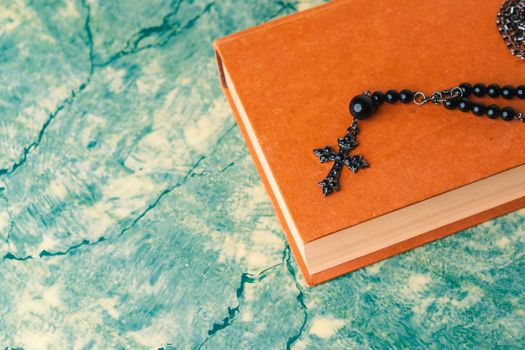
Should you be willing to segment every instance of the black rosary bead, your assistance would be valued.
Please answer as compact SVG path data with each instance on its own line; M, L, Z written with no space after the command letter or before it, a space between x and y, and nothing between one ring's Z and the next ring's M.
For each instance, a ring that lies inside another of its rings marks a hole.
M487 94L492 98L496 98L500 96L501 92L501 87L497 84L492 84L487 87Z
M482 116L486 111L486 107L484 104L480 103L473 103L472 106L472 113L477 116Z
M468 112L471 110L472 104L471 100L467 98L463 98L459 101L458 108L463 112Z
M492 119L496 119L501 116L501 110L499 106L492 104L493 105L489 105L486 110L486 115L487 113L488 118Z
M487 87L482 83L478 83L474 85L473 90L473 94L478 97L484 97L487 92Z
M469 97L472 93L472 91L473 89L471 84L465 82L459 85L460 89L461 87L463 97Z
M510 121L514 119L516 115L516 111L511 107L505 107L504 109L503 107L501 114L501 118L506 121Z
M399 91L399 99L401 103L406 104L407 104L413 101L414 94L411 90L407 89L406 89Z
M377 91L372 94L372 98L376 106L378 106L382 105L385 101L385 96L381 91Z
M459 100L457 99L447 99L443 104L446 109L452 110L457 108L459 104Z
M364 95L359 95L353 98L350 103L349 109L352 116L359 120L367 119L376 111L376 107L371 97L363 94Z
M386 102L391 104L396 103L399 99L399 93L395 90L388 90L385 95L385 100Z
M520 99L525 99L525 85L521 85L516 88L516 97Z
M516 93L515 89L511 86L509 85L507 85L502 88L501 93L502 97L506 99L511 99L515 97Z

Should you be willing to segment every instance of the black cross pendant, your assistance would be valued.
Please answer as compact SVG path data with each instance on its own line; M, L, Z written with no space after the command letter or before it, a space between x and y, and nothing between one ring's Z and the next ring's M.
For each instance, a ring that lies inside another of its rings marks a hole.
M342 168L346 166L354 173L358 172L359 169L368 167L370 165L363 159L362 155L348 155L350 151L357 147L356 137L359 131L357 124L357 120L354 119L352 125L348 128L345 136L338 139L339 150L336 153L330 145L323 148L316 149L312 152L319 158L321 163L332 161L334 162L331 169L326 178L322 180L319 184L322 188L323 195L326 196L340 189L339 179Z

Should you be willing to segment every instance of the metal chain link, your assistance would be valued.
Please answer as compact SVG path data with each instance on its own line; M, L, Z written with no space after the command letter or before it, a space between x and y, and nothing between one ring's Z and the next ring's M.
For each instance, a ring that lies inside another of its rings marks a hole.
M497 26L505 42L513 55L525 61L525 0L506 0L503 4L497 16Z

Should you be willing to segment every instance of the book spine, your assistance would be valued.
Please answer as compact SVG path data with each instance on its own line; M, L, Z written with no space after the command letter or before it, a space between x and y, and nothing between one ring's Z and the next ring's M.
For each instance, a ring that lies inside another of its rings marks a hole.
M215 52L214 50L215 54L216 63L219 75L220 82L223 89L223 90L228 89L224 71L224 67L221 56L220 55L216 49ZM231 100L230 103L231 105Z
M225 67L221 58L220 51L216 42L215 45L215 54L217 67L222 89L229 103L238 126L248 147L249 150L260 177L271 200L272 204L292 252L296 260L307 285L312 286L324 281L315 282L314 280L308 271L296 245L282 212L264 171L260 160L256 153L252 142L249 137L246 129L237 109L227 85L224 72Z

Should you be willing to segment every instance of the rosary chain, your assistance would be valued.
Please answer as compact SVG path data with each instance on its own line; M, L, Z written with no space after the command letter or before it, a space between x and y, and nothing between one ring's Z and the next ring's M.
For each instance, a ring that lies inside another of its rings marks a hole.
M501 107L495 104L485 104L479 101L472 100L471 96L478 98L482 98L487 96L493 98L502 97L507 100L514 98L525 99L525 85L514 87L510 85L506 85L502 87L496 84L491 84L487 86L479 82L473 86L467 83L463 83L458 86L448 89L434 92L430 95L426 95L422 92L413 92L409 89L405 89L398 92L397 90L389 90L384 93L379 91L370 94L369 91L364 92L362 96L371 98L375 106L378 106L385 102L390 104L398 102L405 103L414 103L420 106L428 103L441 104L447 109L451 110L458 109L463 112L471 112L476 116L480 117L485 115L490 119L501 119L505 121L519 120L525 123L525 113L517 111L513 108L509 106ZM363 111L354 111L354 116L358 115L359 119L363 119L367 118Z
M497 16L497 26L508 48L509 48L513 55L525 61L525 0L506 0L503 4Z

